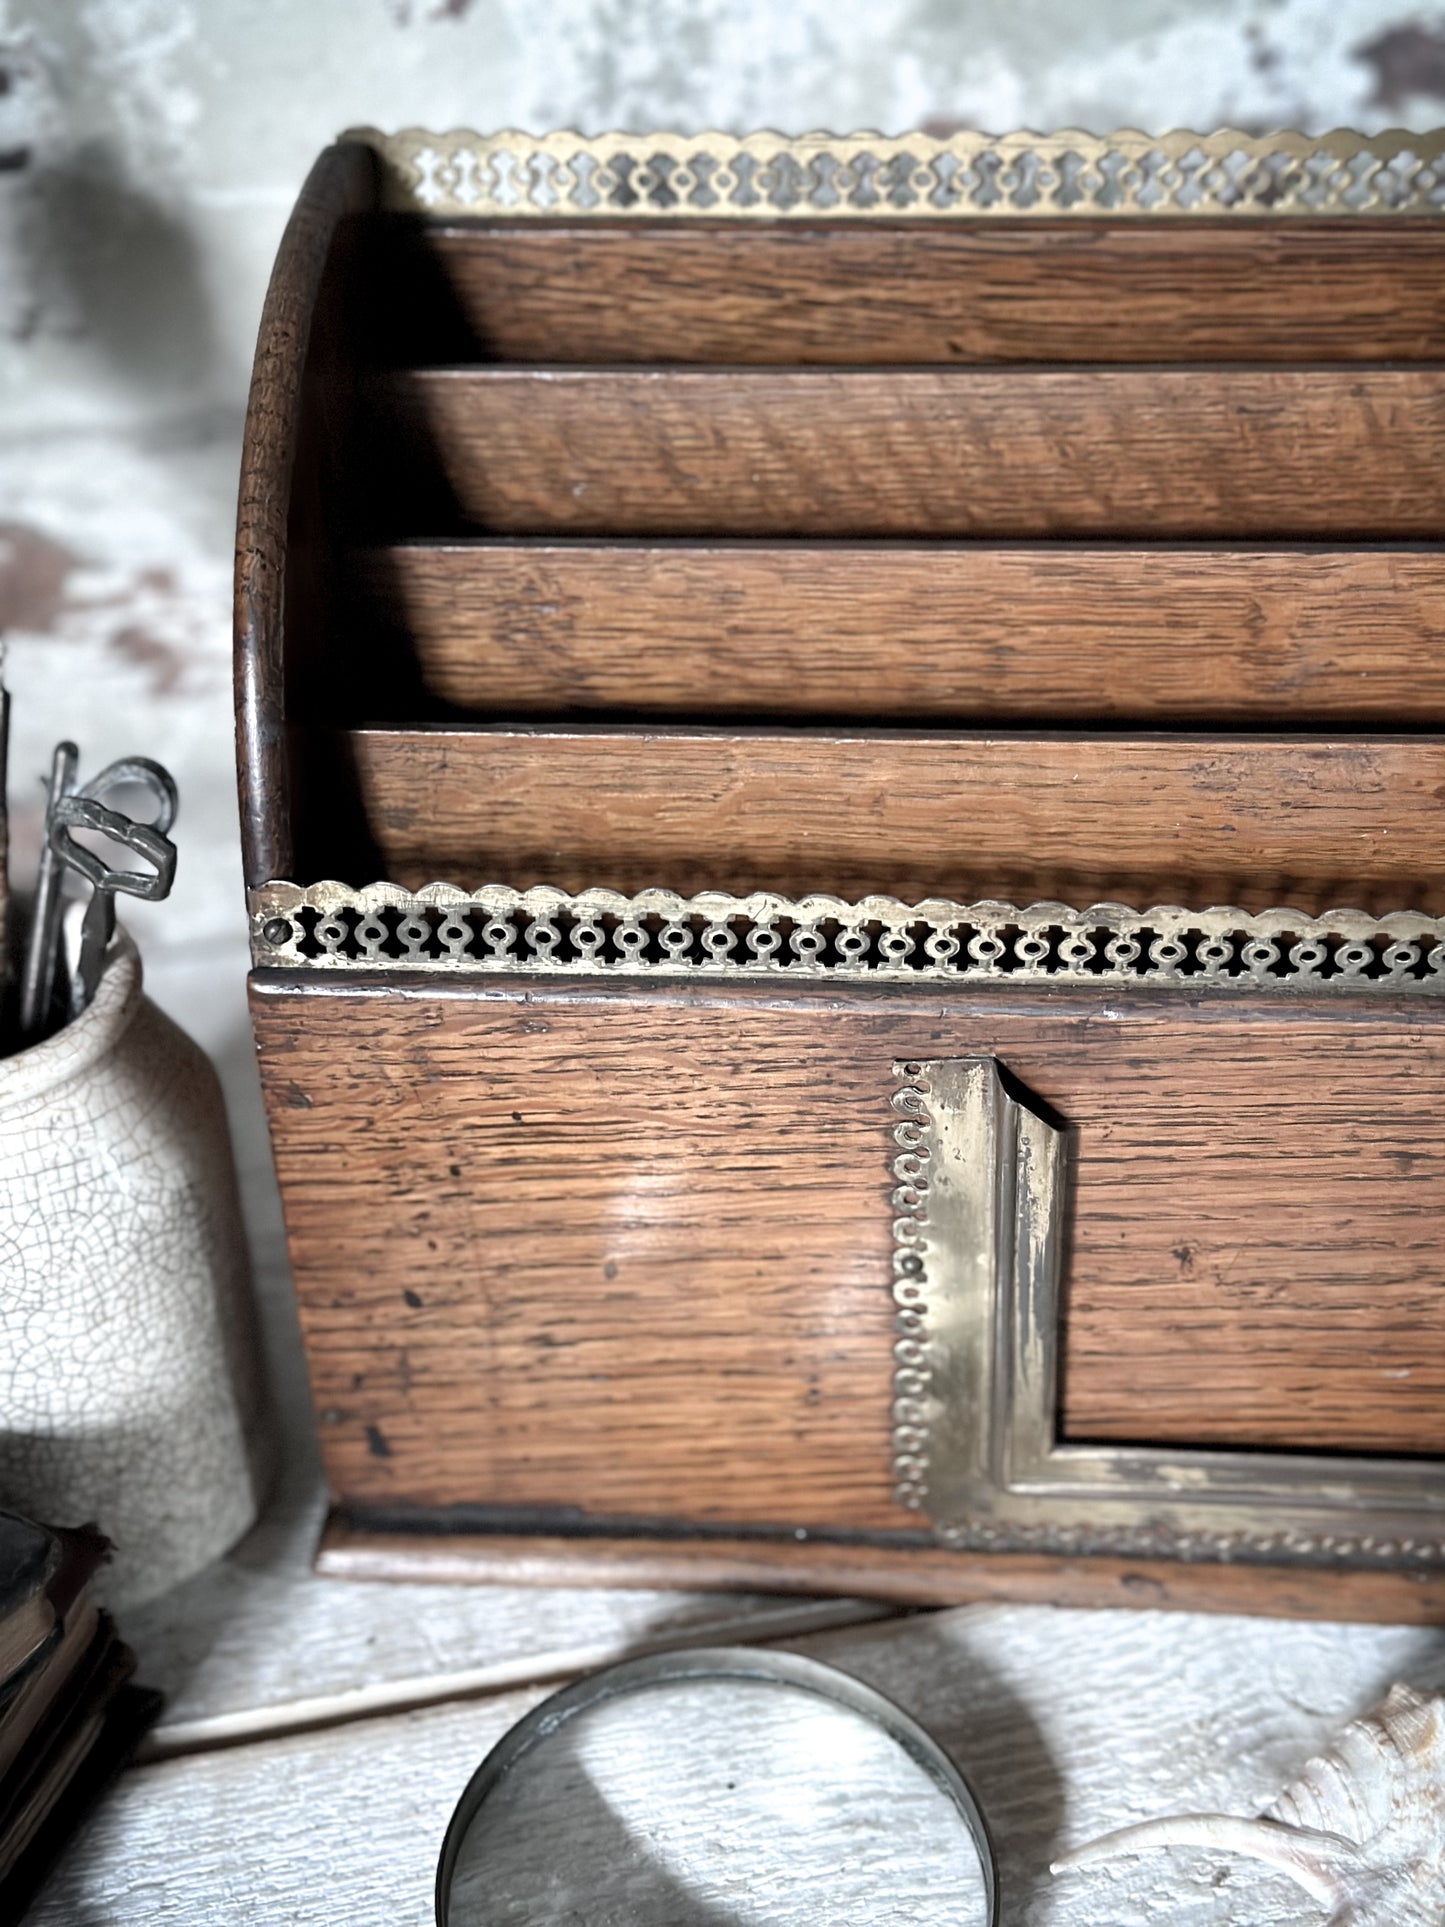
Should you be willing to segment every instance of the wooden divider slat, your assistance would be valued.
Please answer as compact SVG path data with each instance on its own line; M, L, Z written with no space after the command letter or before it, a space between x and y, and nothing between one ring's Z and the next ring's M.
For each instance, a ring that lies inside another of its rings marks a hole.
M376 239L375 300L384 317L381 348L395 359L857 363L1432 358L1445 332L1445 274L1435 222L1310 223L1067 222L747 226L480 223L434 227L395 222Z
M1432 537L1445 533L1445 372L1434 366L1409 368L1066 368L1042 370L764 370L485 368L405 371L376 379L369 394L381 416L369 454L378 490L393 492L381 512L412 528L437 511L435 475L460 521L502 533L820 535L1008 535Z
M411 670L437 705L506 716L604 710L679 716L845 716L986 722L1013 718L1131 720L1327 719L1423 726L1445 722L1445 556L1433 549L1237 549L1207 547L782 545L476 541L408 543L362 552L354 567L367 600L389 631L394 683Z
M1113 735L973 736L552 729L311 731L309 749L346 771L371 834L373 872L412 885L435 879L532 885L807 890L969 898L1214 902L1301 907L1442 908L1440 849L1445 846L1445 742L1437 739ZM310 873L327 874L322 851Z

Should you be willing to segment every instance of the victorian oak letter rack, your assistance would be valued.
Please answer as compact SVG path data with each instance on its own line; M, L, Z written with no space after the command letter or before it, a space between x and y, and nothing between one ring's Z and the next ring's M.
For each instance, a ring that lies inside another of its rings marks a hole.
M237 571L238 708L256 1031L333 1509L320 1557L329 1568L841 1588L925 1601L998 1594L1426 1618L1445 1614L1445 675L1437 612L1445 576L1445 140L1431 136L485 137L360 131L321 155L288 226L264 315L245 447Z

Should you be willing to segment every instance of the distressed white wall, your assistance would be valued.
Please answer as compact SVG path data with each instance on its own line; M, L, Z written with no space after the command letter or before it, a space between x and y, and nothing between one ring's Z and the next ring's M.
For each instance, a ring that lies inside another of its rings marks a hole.
M208 402L236 408L243 396L257 309L280 225L310 158L345 124L575 127L905 128L946 120L989 128L1238 126L1431 125L1445 110L1445 41L1396 0L1010 0L652 0L279 0L11 0L4 18L12 86L0 100L0 150L30 150L29 162L1 174L0 406L11 425L125 422Z

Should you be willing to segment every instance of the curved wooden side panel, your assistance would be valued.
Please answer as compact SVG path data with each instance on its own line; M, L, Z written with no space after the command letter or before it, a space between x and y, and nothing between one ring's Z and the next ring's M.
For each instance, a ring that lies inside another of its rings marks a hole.
M305 529L297 527L303 480L299 457L305 442L304 419L314 399L324 410L327 364L336 365L334 330L320 326L325 300L337 290L337 235L346 218L372 212L376 203L375 166L368 149L342 143L324 151L313 166L285 229L263 308L246 417L239 491L234 595L235 683L243 853L247 879L254 883L285 872L292 858L292 788L285 737L287 673L287 624L312 576L304 538L316 538L316 503L306 503Z

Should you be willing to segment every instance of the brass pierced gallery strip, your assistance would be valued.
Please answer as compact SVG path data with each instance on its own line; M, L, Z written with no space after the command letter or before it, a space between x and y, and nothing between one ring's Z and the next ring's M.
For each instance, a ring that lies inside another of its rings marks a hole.
M1340 129L1323 135L1120 131L1100 136L1069 129L1055 134L955 132L947 137L809 134L600 134L402 130L392 135L357 127L342 137L372 147L382 163L384 207L438 215L576 218L901 219L1127 216L1365 216L1438 213L1445 204L1445 136L1396 129L1370 135Z
M1110 903L1079 910L1060 904L959 903L937 898L910 905L879 895L851 903L829 896L678 894L657 888L628 897L602 888L570 894L546 885L522 891L495 884L471 891L436 883L414 892L386 882L365 887L273 881L249 893L254 964L301 970L537 973L611 977L815 979L838 976L896 983L991 980L1289 992L1440 993L1445 990L1445 920L1401 911L1378 917L1346 909L1311 918L1286 909L1258 912L1161 906L1141 911Z

